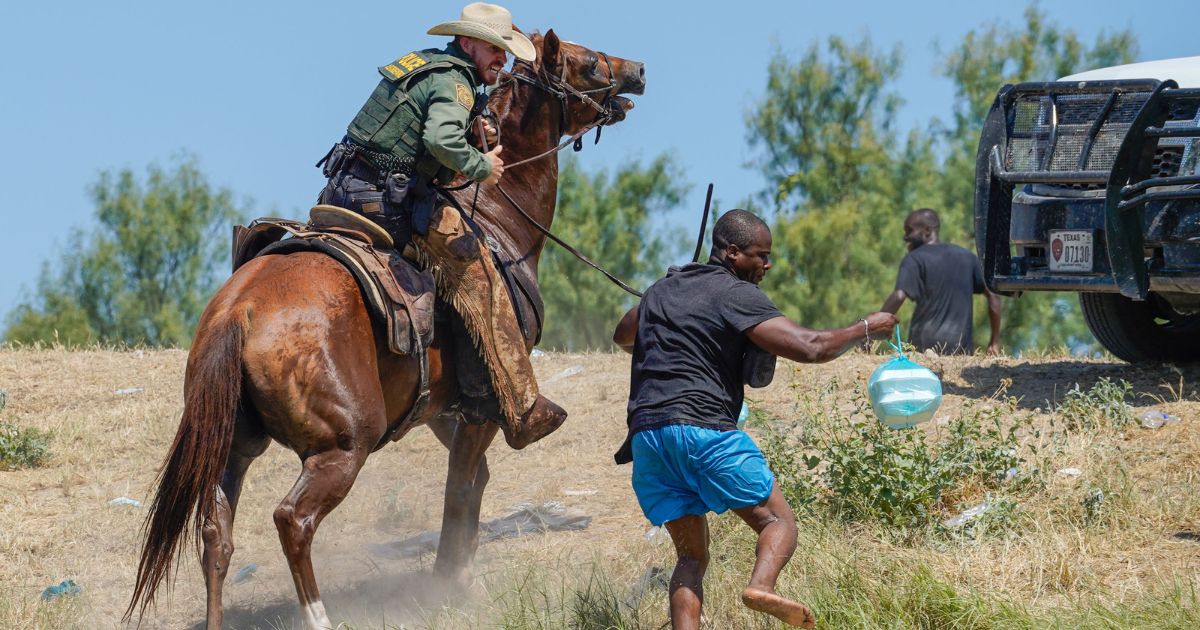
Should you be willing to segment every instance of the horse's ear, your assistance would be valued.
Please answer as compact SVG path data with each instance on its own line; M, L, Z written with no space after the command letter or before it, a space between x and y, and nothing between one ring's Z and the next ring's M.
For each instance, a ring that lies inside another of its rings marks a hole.
M549 29L543 39L542 55L542 66L548 70L555 69L559 65L560 43L558 36L554 33L553 29Z

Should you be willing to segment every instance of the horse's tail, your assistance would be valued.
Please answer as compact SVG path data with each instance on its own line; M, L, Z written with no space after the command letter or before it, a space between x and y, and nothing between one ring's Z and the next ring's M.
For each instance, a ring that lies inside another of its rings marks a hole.
M193 519L192 532L193 542L199 549L203 524L213 513L216 491L228 459L241 395L242 375L242 353L245 328L242 317L229 312L206 325L202 323L192 347L185 374L184 409L176 435L158 477L158 487L142 529L145 535L133 594L123 619L129 620L136 608L140 617L154 600L157 589L170 571L189 520Z

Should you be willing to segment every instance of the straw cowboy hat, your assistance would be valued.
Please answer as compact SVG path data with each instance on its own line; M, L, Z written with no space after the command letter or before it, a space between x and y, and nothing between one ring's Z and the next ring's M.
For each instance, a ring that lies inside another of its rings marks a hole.
M501 6L480 2L476 2L467 5L462 11L460 19L439 24L428 30L428 34L437 35L461 35L485 41L504 49L523 61L531 62L536 59L536 51L531 41L525 35L513 29L511 13Z

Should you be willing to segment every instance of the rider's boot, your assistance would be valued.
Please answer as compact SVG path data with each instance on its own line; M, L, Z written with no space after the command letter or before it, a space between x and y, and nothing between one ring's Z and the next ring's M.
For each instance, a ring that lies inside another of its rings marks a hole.
M490 377L491 395L469 397L461 401L460 409L467 421L477 421L487 415L501 423L507 443L514 449L521 449L554 431L563 423L567 414L563 409L539 394L536 380L530 361L526 339L517 323L509 292L495 267L491 254L451 206L443 206L434 211L425 234L414 239L421 257L437 279L441 296L450 302L461 318ZM459 358L460 374L470 370L469 362Z

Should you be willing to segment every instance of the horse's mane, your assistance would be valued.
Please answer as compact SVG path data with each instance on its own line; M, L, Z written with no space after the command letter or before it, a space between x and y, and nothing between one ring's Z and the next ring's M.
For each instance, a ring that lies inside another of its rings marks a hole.
M507 119L511 112L517 81L511 77L519 61L514 58L512 71L505 71L497 85L489 94L489 106L501 122ZM520 132L525 133L538 119L535 107L529 106L522 111L517 127ZM543 38L543 34L536 30L527 34L514 24L513 29L522 34L526 34L531 40ZM536 70L540 70L541 66L540 58L528 64ZM528 100L530 105L536 103L537 96Z

